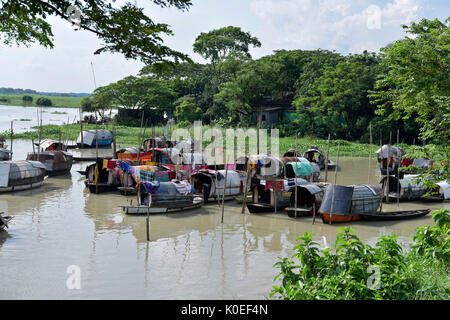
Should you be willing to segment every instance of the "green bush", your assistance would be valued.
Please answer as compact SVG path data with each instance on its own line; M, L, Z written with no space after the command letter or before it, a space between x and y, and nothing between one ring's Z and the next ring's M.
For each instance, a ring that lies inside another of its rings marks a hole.
M53 105L52 101L50 99L42 97L41 97L37 99L36 104L36 105L50 107Z
M320 250L318 244L312 240L313 234L307 233L297 239L303 242L294 247L295 253L291 259L283 258L273 266L280 268L280 272L274 280L281 279L281 286L274 286L270 296L288 300L309 299L354 299L358 300L369 299L450 299L450 283L449 279L450 265L450 241L449 237L450 223L450 216L448 210L443 209L432 213L437 226L425 226L417 229L411 246L413 250L407 251L399 244L395 235L379 237L375 247L365 244L359 240L352 229L348 227L342 229L337 236L335 252L328 248ZM293 260L299 260L299 265Z

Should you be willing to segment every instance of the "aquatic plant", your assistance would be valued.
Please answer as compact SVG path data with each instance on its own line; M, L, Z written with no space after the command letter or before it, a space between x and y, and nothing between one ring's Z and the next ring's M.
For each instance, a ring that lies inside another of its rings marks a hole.
M412 239L411 250L404 249L399 243L396 235L381 236L374 247L360 241L351 228L347 227L341 229L336 239L334 252L330 249L319 249L319 244L313 241L313 234L307 233L297 239L302 242L293 248L297 252L290 258L281 258L274 266L281 270L274 280L281 280L281 284L273 287L270 297L289 300L318 299L336 300L349 299L363 300L370 299L450 299L450 215L448 210L441 209L433 212L434 226L425 226L417 228L416 233Z

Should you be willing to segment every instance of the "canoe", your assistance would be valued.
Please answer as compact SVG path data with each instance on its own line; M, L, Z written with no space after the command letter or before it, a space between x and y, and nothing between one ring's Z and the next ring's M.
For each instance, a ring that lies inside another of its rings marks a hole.
M247 203L247 209L248 209L250 213L270 213L275 211L275 209L272 205L264 203ZM281 208L279 208L278 206L277 211L280 211L284 209L283 207Z
M190 210L201 207L203 204L203 199L199 197L195 197L191 203L184 203L180 204L174 203L167 203L164 205L153 205L149 207L145 206L121 206L123 211L127 214L142 215L146 215L147 213L152 214L158 214L171 213L183 211Z
M312 209L300 208L295 209L295 207L289 207L284 209L287 212L288 216L293 218L298 217L309 217L313 215ZM297 214L294 213L297 212Z
M399 220L416 218L420 217L425 216L430 213L431 209L425 209L421 210L412 210L402 211L382 212L366 213L362 214L362 219L364 220L375 221L384 221Z

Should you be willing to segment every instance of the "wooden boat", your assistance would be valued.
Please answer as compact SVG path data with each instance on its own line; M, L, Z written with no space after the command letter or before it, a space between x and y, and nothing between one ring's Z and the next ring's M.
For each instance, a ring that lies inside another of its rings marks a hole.
M242 194L240 195L235 197L235 199L237 202L238 203L243 203L244 201L244 195ZM250 194L247 195L247 200L246 200L249 204L252 200L252 195Z
M40 162L23 160L25 161L8 161L0 162L0 192L11 192L25 190L40 187L44 183L44 179L46 176L46 167Z
M91 193L101 193L117 191L117 187L121 186L120 177L120 168L115 168L111 169L107 168L104 168L104 160L108 161L108 159L98 158L96 162L86 167L86 176L85 185Z
M158 182L154 183L146 182L139 183L138 196L137 194L138 205L121 206L123 211L127 214L163 214L184 211L198 208L203 205L203 198L195 196L193 186L186 182L173 181L175 182Z
M73 155L64 151L42 151L40 152L32 153L28 153L26 160L37 161L43 163L47 171L47 175L51 176L62 175L70 173L72 167L73 161Z
M324 170L326 166L325 165L325 157L323 153L319 148L315 146L311 146L310 148L303 153L303 157L307 159L309 161L315 163L319 166L321 170ZM332 170L335 169L336 164L332 161L333 160L328 159L328 170ZM317 154L317 159L316 157Z
M362 214L370 213L378 211L382 201L382 191L380 187L372 185L362 185L340 186L329 185L325 192L322 203L319 209L322 219L326 223L331 223L357 221L362 219ZM334 193L334 202L333 199L333 189Z
M300 217L309 216L313 215L315 208L315 213L317 214L322 202L323 197L326 189L328 185L326 184L317 185L313 184L308 184L291 188L290 193L291 191L290 206L285 209L289 217ZM297 210L295 204L295 196L297 192Z
M38 148L39 151L67 151L67 145L58 141L50 139L45 139L41 141L40 146L39 143L35 143L35 144Z
M362 219L370 221L385 221L400 220L416 218L420 217L425 216L430 213L431 209L425 209L421 210L412 210L402 211L382 212L378 212L366 213L362 214Z
M246 181L246 173L234 170L219 170L215 171L213 170L203 169L191 175L191 184L193 185L196 195L203 197L205 203L221 200L223 199L224 191L224 185L225 187L225 196L224 200L231 200L243 194ZM226 185L225 182L225 175L226 177Z
M77 146L85 148L96 148L97 146L100 148L108 147L112 144L113 140L113 132L109 130L101 129L96 130L91 130L83 131L83 140L80 133L77 139ZM83 147L82 145L83 142Z
M12 217L10 216L3 216L3 212L0 212L0 231L5 230L3 229L8 228L8 224L12 219Z
M262 213L275 212L275 208L277 212L284 211L290 204L291 192L287 180L276 180L281 181L284 185L284 190L279 191L279 195L275 195L273 188L266 188L266 184L268 180L258 180L252 182L251 190L252 194L252 201L245 203L250 213ZM297 185L308 184L306 180L298 178L297 181Z
M389 201L397 201L397 199L405 201L418 200L427 193L427 189L425 187L421 182L416 180L419 175L405 175L400 179L394 176L386 176L382 178L380 182L382 186L383 194L383 200L385 200L387 195L389 197Z

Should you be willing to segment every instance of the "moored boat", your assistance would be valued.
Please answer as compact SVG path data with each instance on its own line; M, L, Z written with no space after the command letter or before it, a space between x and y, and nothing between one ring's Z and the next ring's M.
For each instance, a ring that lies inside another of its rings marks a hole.
M96 130L87 130L80 133L77 139L77 146L85 148L95 148L98 146L99 148L108 147L112 144L113 140L113 132L109 130L101 129Z
M299 217L310 216L318 212L319 208L320 208L325 191L328 185L326 184L317 185L313 184L308 184L304 185L301 185L291 188L290 206L285 209L289 217ZM297 194L297 204L295 198Z
M362 185L340 186L329 185L325 192L322 203L319 209L322 219L325 223L329 223L357 221L362 219L362 214L377 212L382 202L382 190L378 186L370 185Z
M402 220L406 219L417 218L425 216L430 213L431 209L424 209L420 210L412 210L400 211L382 212L378 212L366 213L362 214L362 219L370 221L385 221Z
M403 175L403 177L399 179L394 176L386 176L382 178L380 182L382 186L383 192L383 199L386 199L386 195L390 201L400 200L405 201L418 200L427 193L427 190L423 183L417 179L419 175Z
M40 162L23 160L21 161L8 161L0 162L0 192L11 192L25 190L40 187L44 183L44 179L46 175L46 167Z
M26 160L37 161L43 163L49 176L63 175L69 173L72 167L73 161L73 155L64 151L40 151L42 152L29 153Z
M203 198L195 196L193 186L186 182L173 181L171 182L141 182L138 187L138 191L137 200L138 204L134 206L133 205L121 206L123 211L127 214L145 215L146 214L160 214L184 211L198 208L203 205Z
M320 168L322 170L326 168L326 158L321 150L316 146L312 146L304 152L302 156L312 163L316 163ZM328 159L328 170L332 170L335 169L336 164L332 161L333 160Z
M10 160L12 156L12 152L11 151L7 149L6 142L7 141L3 138L5 137L0 136L0 161L5 161Z
M225 194L224 200L234 199L238 196L243 195L246 177L246 173L233 170L219 170L215 171L213 170L203 169L191 175L191 183L193 186L196 194L203 197L205 203L209 201L213 201L222 200ZM225 186L225 192L223 191Z
M98 158L96 162L86 167L86 177L85 184L91 193L101 193L117 191L117 189L121 184L120 179L120 175L121 171L119 166L121 161L116 162L106 159ZM110 168L108 166L109 161L115 165Z

